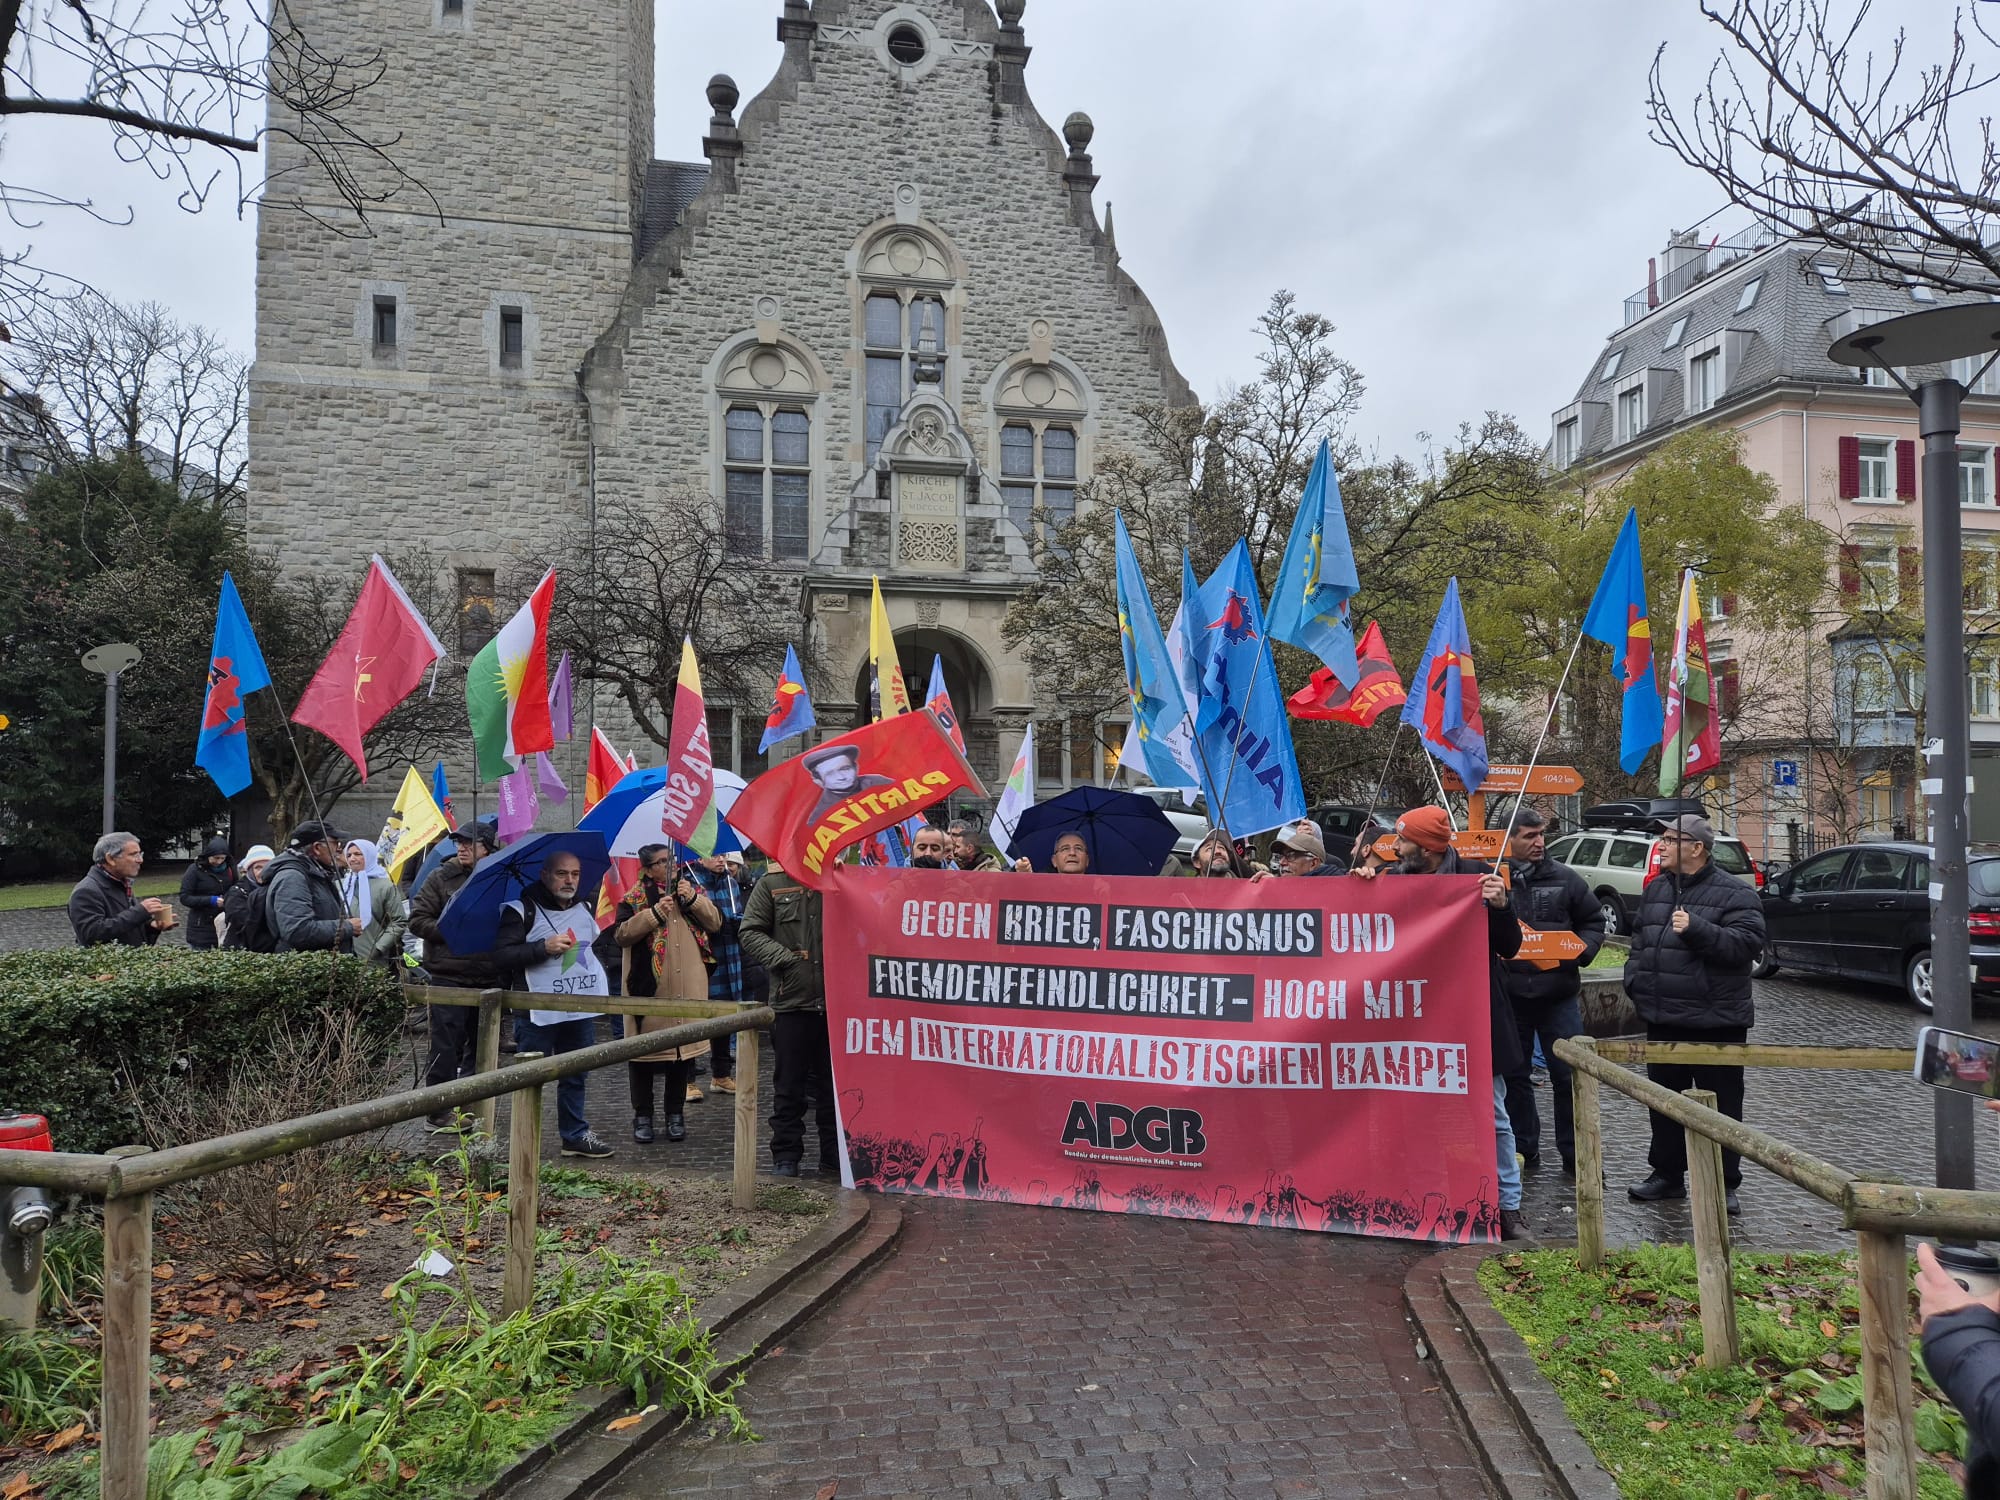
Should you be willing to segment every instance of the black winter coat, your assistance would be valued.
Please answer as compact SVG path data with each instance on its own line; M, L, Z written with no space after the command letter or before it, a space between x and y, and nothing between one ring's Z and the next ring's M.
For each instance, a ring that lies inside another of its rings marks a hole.
M1964 1493L1973 1500L1989 1500L2000 1495L2000 1428L2000 1315L1985 1306L1971 1306L1929 1318L1922 1327L1922 1352L1926 1368L1964 1418L1969 1435Z
M1522 931L1511 904L1497 909L1482 903L1487 919L1489 950L1489 1004L1491 1027L1492 1072L1496 1079L1524 1070L1527 1064L1506 987L1505 962L1520 950ZM1441 867L1432 873L1481 876L1492 873L1490 865L1461 858L1456 850L1446 849Z
M1512 907L1519 920L1537 931L1569 931L1585 942L1586 952L1577 960L1565 960L1554 970L1542 970L1525 961L1511 961L1506 968L1506 983L1510 999L1518 1011L1540 1010L1572 998L1581 992L1580 970L1598 954L1604 939L1603 907L1579 873L1562 863L1546 858L1532 864L1513 862Z
M230 951L267 951L271 938L262 929L263 910L253 899L264 883L246 872L230 888L223 899L223 913L228 919L228 928L223 947Z
M448 857L422 885L412 901L409 929L424 941L424 967L439 984L472 988L494 988L500 986L500 972L490 954L456 955L441 936L437 922L450 899L474 872L455 857Z
M73 889L68 902L68 915L79 947L113 943L136 947L157 943L161 931L151 925L152 917L124 882L112 876L100 866L94 866Z
M1766 940L1761 900L1750 885L1711 864L1695 876L1678 878L1668 872L1656 876L1642 892L1623 984L1641 1017L1651 1025L1714 1030L1747 1028L1755 1024L1750 971ZM1677 904L1690 914L1686 933L1674 933L1670 924Z
M337 877L300 850L288 850L275 858L266 872L266 909L269 923L277 938L276 952L313 951L351 952L353 937Z
M217 946L215 921L235 880L235 871L226 861L229 850L228 840L221 838L209 840L204 851L204 858L192 864L182 878L178 900L188 913L186 938L189 948L212 949ZM219 870L210 866L206 858L216 854L225 856L225 863Z

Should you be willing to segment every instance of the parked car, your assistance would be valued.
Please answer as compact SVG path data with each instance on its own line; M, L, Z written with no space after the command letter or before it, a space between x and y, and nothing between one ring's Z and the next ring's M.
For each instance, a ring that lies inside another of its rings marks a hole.
M1349 862L1355 839L1371 821L1384 828L1393 828L1400 812L1396 807L1380 806L1371 813L1367 807L1329 802L1314 805L1307 814L1320 828L1325 846L1329 854L1344 864Z
M1765 978L1783 968L1897 986L1921 1011L1932 1009L1930 855L1924 844L1898 841L1844 845L1804 859L1785 871L1763 894L1768 946L1756 973ZM1972 957L1978 987L2000 987L2000 845L1975 845L1968 860Z
M1575 869L1590 886L1602 905L1608 935L1629 935L1657 840L1657 833L1622 827L1586 827L1550 843L1548 856ZM1719 833L1712 855L1716 866L1761 887L1764 877L1739 839Z
M1175 826L1178 836L1174 852L1184 860L1192 856L1211 829L1206 816L1205 797L1197 793L1192 807L1183 801L1180 789L1149 785L1132 789L1155 802Z

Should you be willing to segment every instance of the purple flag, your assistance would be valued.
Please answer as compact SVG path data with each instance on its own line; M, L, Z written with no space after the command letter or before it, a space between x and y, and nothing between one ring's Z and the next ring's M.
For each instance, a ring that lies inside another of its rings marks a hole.
M532 832L539 813L534 771L525 765L496 782L498 798L497 827L499 842L503 847Z
M572 674L570 653L564 652L552 678L548 701L555 742L569 743L574 736L575 727L572 694Z
M570 793L546 753L537 752L535 759L535 784L541 799L552 804L565 804Z

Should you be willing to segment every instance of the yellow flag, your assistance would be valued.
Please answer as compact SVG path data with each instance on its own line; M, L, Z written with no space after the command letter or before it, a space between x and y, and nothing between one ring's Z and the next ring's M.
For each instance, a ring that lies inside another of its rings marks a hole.
M900 667L893 636L887 617L878 577L872 579L872 592L870 634L870 658L874 679L873 717L878 720L896 717L910 711L911 705Z
M419 856L440 837L449 831L449 826L424 780L412 765L408 770L391 812L378 840L378 859L392 880L399 880L402 867Z

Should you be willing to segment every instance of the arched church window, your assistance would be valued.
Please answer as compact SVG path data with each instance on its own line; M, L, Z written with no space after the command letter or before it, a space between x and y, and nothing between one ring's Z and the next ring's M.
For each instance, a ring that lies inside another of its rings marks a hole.
M1078 477L1077 434L1073 425L1010 420L1001 429L1001 490L1009 518L1024 537L1029 536L1035 511L1044 511L1044 537L1050 541L1074 519L1076 485Z
M945 346L945 305L940 297L876 290L864 302L864 335L866 370L866 458L873 464L884 440L914 389L917 360L941 357Z
M810 551L811 471L811 417L804 411L769 403L737 403L725 413L725 530L727 550L738 555L788 561L806 561Z

